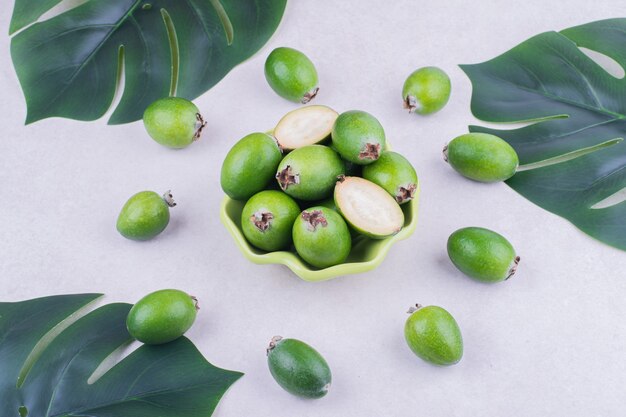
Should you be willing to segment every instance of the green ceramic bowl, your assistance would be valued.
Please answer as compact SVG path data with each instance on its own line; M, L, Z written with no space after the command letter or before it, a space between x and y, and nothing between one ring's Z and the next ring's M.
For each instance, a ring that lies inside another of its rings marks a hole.
M220 212L221 220L234 239L236 244L247 259L258 264L281 264L286 266L302 279L306 281L323 281L341 276L365 272L376 268L384 259L393 243L407 238L414 232L417 225L419 191L419 186L414 199L402 206L405 216L405 223L403 229L394 236L380 240L375 240L360 235L354 238L352 250L345 263L322 269L318 269L309 265L300 258L295 251L288 251L266 252L258 249L249 244L242 233L241 224L241 215L245 202L235 200L225 197L222 202Z

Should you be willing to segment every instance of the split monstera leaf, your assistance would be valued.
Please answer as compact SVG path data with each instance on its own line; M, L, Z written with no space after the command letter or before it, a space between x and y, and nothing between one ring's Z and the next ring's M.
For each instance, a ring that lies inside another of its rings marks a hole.
M161 417L210 417L224 392L243 374L218 368L208 363L189 340L183 337L173 342L156 346L144 345L116 364L119 354L132 340L126 329L126 316L132 306L120 303L106 305L85 314L85 307L100 297L99 293L48 297L14 303L0 303L0 402L3 416L69 417L74 416L108 417L112 416Z
M470 126L472 132L491 133L507 141L517 152L521 165L519 171L506 183L520 194L541 207L567 219L583 231L597 239L622 250L626 250L626 193L626 82L623 73L626 63L626 18L594 22L556 32L548 32L533 37L500 56L481 64L461 66L473 84L472 109L475 116L483 121L500 123L529 122L527 126L510 130ZM611 61L621 73L610 73L605 68ZM595 51L604 59L591 58L590 53L579 48Z
M192 100L210 89L234 67L251 56L263 46L276 29L282 17L287 0L87 0L50 19L33 23L63 0L16 0L9 33L19 32L12 38L11 51L14 65L25 95L28 109L26 122L30 123L49 117L62 117L88 121L100 118L111 106L123 72L125 85L120 101L109 120L109 124L120 124L139 120L148 105L159 98L174 95Z

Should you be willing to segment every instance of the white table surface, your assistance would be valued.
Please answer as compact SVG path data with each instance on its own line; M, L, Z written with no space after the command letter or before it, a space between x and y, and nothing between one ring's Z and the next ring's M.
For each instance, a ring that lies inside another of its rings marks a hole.
M214 415L221 417L312 416L335 417L426 416L433 417L624 416L626 403L626 304L625 253L593 240L562 219L535 206L503 184L483 185L465 180L450 169L440 158L444 143L467 130L467 124L476 123L469 110L470 83L456 64L487 61L537 33L624 15L623 1L543 0L512 1L508 0L455 1L291 0L280 29L265 48L196 101L209 123L202 141L180 152L166 149L149 140L141 123L107 127L105 118L92 124L53 118L24 127L25 103L9 57L9 37L0 35L0 73L3 95L0 105L0 175L4 202L0 205L0 299L8 302L61 293L104 292L106 301L134 302L149 291L170 287L181 288L201 298L202 310L189 336L213 364L247 373L226 395ZM269 128L294 105L276 96L264 81L263 62L271 48L288 45L302 50L317 64L322 89L315 103L330 105L338 110L361 109L374 113L384 125L394 148L412 160L420 177L422 192L417 232L408 240L397 243L383 264L374 272L313 284L301 281L283 266L257 266L244 259L219 220L219 171L225 153L244 134ZM517 276L504 284L490 286L476 283L453 269L444 247L449 233L463 226L486 226L510 238L522 258ZM320 401L305 401L288 395L273 382L266 365L265 346L274 334L303 339L323 353L332 367L334 383L329 395ZM416 302L445 306L457 319L464 335L465 353L460 364L447 368L432 367L411 354L403 339L406 307ZM150 243L126 241L115 231L115 219L126 198L140 190L164 191L171 188L178 203L167 231ZM417 66L438 65L449 73L454 87L449 105L441 113L428 117L409 116L401 107L400 91L405 77ZM5 2L0 10L0 27L7 29L13 2Z

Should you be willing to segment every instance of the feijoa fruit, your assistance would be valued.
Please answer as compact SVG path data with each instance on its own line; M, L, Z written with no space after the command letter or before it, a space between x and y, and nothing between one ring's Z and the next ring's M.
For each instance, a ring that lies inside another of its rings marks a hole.
M297 253L308 263L317 268L324 268L339 264L345 261L351 251L351 236L347 224L340 214L329 208L321 206L316 206L304 210L296 220L293 226L293 240Z
M295 198L308 201L324 199L332 194L337 177L345 173L345 165L337 153L328 147L321 145L309 145L295 150L285 156L278 167L276 178L282 190L286 193Z
M299 108L288 113L278 122L273 132L274 136L282 148L287 151L322 142L330 137L334 123L338 116L338 113L329 107L321 105L312 105Z
M152 191L143 191L134 195L125 203L118 217L116 226L119 233L128 239L142 241L152 239L163 231L168 225L170 218L169 208L176 205L169 190L162 196Z
M127 327L130 335L139 341L146 344L161 344L173 341L183 335L194 323L198 307L196 298L182 291L173 289L167 289L150 293L137 302L131 309L127 317Z
M372 163L378 159L383 152L386 146L386 138L384 130L379 121L372 115L366 112L357 110L352 110L340 114L335 122L332 131L332 145L343 158L351 162L361 165L366 165Z
M197 107L190 101L182 98L174 97L166 97L158 100L149 105L144 112L143 119L144 125L149 135L159 144L172 148L183 148L188 146L194 141L199 139L206 124Z
M276 335L272 340L267 350L268 362L270 373L279 385L288 392L297 396L310 399L319 399L328 393L332 380L331 370L328 364L321 354L308 344L296 339L285 339Z
M275 251L285 249L292 243L292 226L300 211L298 204L289 196L280 191L272 190L266 190L256 194L248 200L243 209L241 217L242 230L245 237L253 246L266 251Z
M394 198L384 189L375 183L359 177L342 177L337 182L334 193L334 198L337 206L343 216L350 225L359 232L373 238L384 238L398 233L404 225L404 213Z
M457 323L451 314L443 308L436 306L421 307L419 304L409 310L410 315L405 324L404 332L406 341L412 351L420 358L432 364L444 366L454 365L460 361L463 355L463 343L461 331Z
M465 177L482 182L494 182L507 180L514 175L519 165L519 161L517 153L507 142L494 135L483 133L468 133L460 136L452 140L444 149L444 159L458 172Z
M418 178L415 170L409 161L401 155L395 152L387 151L381 155L377 161L369 165L364 166L362 174L364 178L382 187L395 198L398 204L403 204L413 199L417 190L418 184Z
M402 94L404 102L404 107L410 111L423 115L434 113L442 109L447 103L450 97L451 85L450 79L446 73L439 68L430 66L421 68L413 72L406 80L403 87Z
M265 188L273 179L277 168L282 158L282 152L275 139L264 133L252 133L239 140L228 153L222 165L220 181L222 189L231 198L238 200L245 200Z
M458 230L451 234L447 243L448 255L455 266L465 274L479 281L490 283L500 282L510 278L515 274L520 258L513 247L507 239L501 235L488 229L477 227L466 227Z
M319 90L318 83L318 75L315 66L305 54L295 49L286 47L280 47L273 50L269 55L265 63L265 76L267 81L271 87L277 94L286 99L295 102L306 104L316 96Z

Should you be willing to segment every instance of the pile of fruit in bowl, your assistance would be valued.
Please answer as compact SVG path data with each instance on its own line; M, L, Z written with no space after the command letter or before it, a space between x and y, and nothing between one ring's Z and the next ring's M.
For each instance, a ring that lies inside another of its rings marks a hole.
M301 278L310 281L319 281L373 269L380 264L393 243L411 235L416 227L419 186L415 169L405 157L390 150L383 127L376 118L367 112L355 110L339 114L328 106L312 105L294 110L283 117L272 131L252 133L236 143L226 156L221 171L221 187L227 195L222 204L221 219L246 257L255 263L276 263L286 265Z

